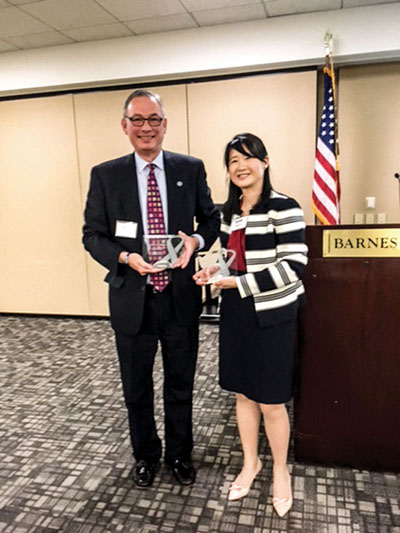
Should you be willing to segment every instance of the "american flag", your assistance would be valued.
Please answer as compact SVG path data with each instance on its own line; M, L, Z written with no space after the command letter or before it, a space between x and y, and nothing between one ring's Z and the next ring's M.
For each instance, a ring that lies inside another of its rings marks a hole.
M339 209L340 191L336 129L335 110L334 78L333 65L329 66L329 56L327 56L324 71L324 102L317 143L314 176L312 195L312 207L315 214L322 223L328 225L340 223L340 213Z

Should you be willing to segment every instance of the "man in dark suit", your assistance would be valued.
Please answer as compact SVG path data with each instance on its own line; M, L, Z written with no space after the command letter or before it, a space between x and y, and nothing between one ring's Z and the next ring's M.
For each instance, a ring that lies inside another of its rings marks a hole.
M159 340L161 344L164 371L165 461L180 484L189 485L195 481L195 470L190 459L193 445L192 428L192 393L198 346L198 319L201 309L201 294L192 279L194 271L194 252L198 249L208 249L217 237L219 228L219 215L211 199L202 162L195 158L161 150L167 124L160 96L145 90L138 90L131 94L126 101L121 122L124 131L134 148L134 153L96 166L92 169L91 182L86 205L83 243L94 259L110 270L105 279L109 284L109 297L111 324L115 331L125 402L127 407L131 440L136 463L133 478L138 488L152 485L161 457L161 442L157 434L154 418L153 387L152 375L154 359ZM143 253L143 235L153 232L153 204L147 203L154 193L162 205L162 233L178 234L184 239L184 251L167 275L162 272L163 282L159 284L160 271L144 260ZM198 224L194 234L194 218Z

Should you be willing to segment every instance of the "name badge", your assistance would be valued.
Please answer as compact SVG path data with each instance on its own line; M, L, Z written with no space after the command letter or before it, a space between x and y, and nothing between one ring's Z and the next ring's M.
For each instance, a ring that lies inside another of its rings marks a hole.
M116 220L115 237L133 238L133 239L137 237L137 233L138 223L132 221L128 221Z
M247 223L247 216L243 216L245 217L236 217L232 219L231 226L231 231L236 231L245 228Z

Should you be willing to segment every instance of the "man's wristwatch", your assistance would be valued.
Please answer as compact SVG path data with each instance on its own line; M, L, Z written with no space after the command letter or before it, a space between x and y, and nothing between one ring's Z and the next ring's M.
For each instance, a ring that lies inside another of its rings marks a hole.
M124 264L127 265L129 264L129 257L130 253L128 251L125 256Z

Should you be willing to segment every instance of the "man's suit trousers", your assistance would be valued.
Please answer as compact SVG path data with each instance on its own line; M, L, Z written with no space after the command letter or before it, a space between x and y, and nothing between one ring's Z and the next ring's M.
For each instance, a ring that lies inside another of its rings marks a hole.
M189 459L193 448L192 423L192 398L194 377L198 346L198 320L188 325L177 322L173 298L172 283L161 293L156 293L150 284L146 286L144 317L138 334L131 336L116 334L116 341L119 358L124 397L128 412L130 434L134 457L138 460L158 461L162 454L161 442L157 434L154 415L153 368L159 340L161 345L164 374L164 385L163 389L165 424L165 462L171 464L176 458Z

